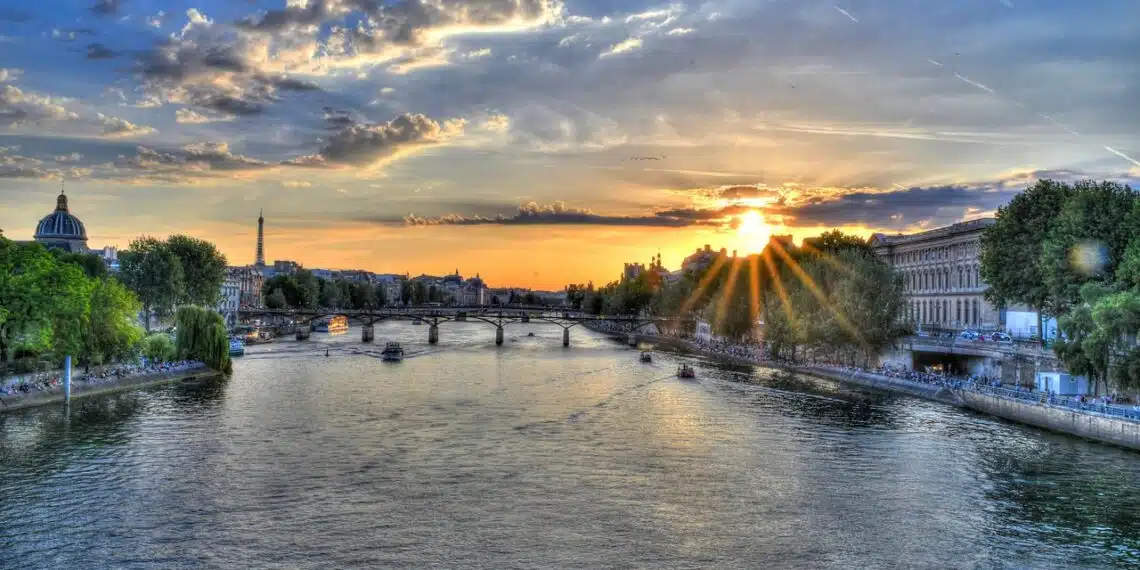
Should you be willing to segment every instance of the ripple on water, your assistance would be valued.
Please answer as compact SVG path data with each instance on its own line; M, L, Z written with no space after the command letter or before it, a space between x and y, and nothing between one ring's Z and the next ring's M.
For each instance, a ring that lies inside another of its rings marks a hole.
M401 340L412 357L394 367L377 361L353 334L250 348L230 380L212 386L166 386L86 401L69 416L48 408L0 416L0 566L17 559L19 568L294 568L359 567L569 568L639 567L684 568L1129 568L1140 564L1140 455L1016 426L929 403L850 390L825 381L698 362L700 382L676 382L671 373L678 357L660 352L653 367L635 362L638 353L582 331L567 351L535 325L536 337L497 349L486 327L447 327L441 345L430 349L421 326L378 325L377 338Z

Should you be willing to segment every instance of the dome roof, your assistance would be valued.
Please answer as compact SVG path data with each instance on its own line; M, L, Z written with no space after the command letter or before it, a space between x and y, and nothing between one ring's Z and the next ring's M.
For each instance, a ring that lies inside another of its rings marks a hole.
M34 236L35 240L80 240L85 242L87 238L85 227L79 219L69 213L66 194L61 193L57 200L57 206L54 212L41 219Z

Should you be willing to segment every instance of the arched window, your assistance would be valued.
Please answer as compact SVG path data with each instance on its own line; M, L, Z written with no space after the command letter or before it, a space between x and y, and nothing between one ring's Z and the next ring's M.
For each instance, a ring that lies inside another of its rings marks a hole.
M970 320L970 302L968 299L963 303L964 307L963 323L968 325L971 321Z
M964 322L962 320L962 303L960 299L956 301L956 317L955 322L958 323Z
M980 320L979 311L979 302L976 298L973 301L973 317L975 325L979 324Z
M959 288L963 286L964 271L959 267L957 275L957 281L954 285Z

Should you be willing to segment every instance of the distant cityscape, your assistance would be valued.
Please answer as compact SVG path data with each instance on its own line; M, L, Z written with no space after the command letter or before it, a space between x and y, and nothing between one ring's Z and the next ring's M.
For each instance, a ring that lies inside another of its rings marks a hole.
M418 283L437 292L436 297L441 305L485 306L504 304L527 298L540 304L559 305L565 301L565 292L538 291L519 287L491 288L478 273L465 279L458 268L442 275L381 273L358 269L306 268L299 262L291 260L276 260L266 263L265 219L262 211L257 219L258 231L253 265L229 265L219 292L219 300L216 308L231 325L237 321L237 314L242 307L263 308L265 303L263 288L266 281L278 275L292 275L305 268L319 279L342 280L369 285L383 290L388 306L405 306L405 282ZM46 247L70 252L99 255L111 273L119 270L118 248L114 246L96 248L89 246L87 230L81 219L71 212L67 194L61 189L54 210L39 221L32 241Z

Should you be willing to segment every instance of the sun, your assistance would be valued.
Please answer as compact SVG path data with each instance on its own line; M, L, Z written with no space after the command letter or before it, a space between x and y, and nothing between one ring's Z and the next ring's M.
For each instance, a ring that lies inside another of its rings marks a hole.
M770 228L760 213L751 209L737 217L738 224L737 231L740 247L748 253L757 253L763 250L769 240Z

